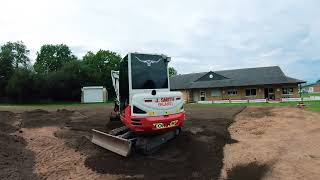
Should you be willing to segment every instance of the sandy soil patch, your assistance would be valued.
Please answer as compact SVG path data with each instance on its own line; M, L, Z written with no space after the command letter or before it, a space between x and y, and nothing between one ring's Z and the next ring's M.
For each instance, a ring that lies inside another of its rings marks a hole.
M23 137L27 140L28 144L26 148L35 153L36 157L34 170L40 179L107 179L116 179L112 176L108 175L100 175L89 169L84 166L84 162L86 158L84 155L66 146L64 142L60 139L54 137L54 132L59 129L56 127L43 127L41 128L32 128L28 129L24 128L22 129L23 133Z
M293 108L279 107L275 108L259 107L248 107L245 111L237 116L234 123L228 128L232 138L238 143L227 144L224 149L224 166L221 172L221 178L226 179L289 179L318 179L320 176L320 115L319 113Z

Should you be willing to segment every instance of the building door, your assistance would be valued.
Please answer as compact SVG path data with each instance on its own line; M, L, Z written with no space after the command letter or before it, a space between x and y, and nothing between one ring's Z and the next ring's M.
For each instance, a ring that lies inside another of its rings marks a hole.
M193 102L195 102L199 101L199 90L195 89L193 89L192 92L193 98Z
M265 90L265 99L271 100L275 100L275 95L274 88L265 88L264 92Z
M200 90L200 101L205 101L205 90Z
M193 102L194 101L193 98L193 91L191 90L187 91L190 92L188 94L188 98L187 102Z

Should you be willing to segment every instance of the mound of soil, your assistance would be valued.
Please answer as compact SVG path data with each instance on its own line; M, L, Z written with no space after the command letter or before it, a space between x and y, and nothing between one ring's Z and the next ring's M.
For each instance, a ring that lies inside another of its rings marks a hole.
M21 137L11 133L13 133L19 130L19 121L16 114L8 111L0 111L0 170L0 179L36 179L37 177L33 173L34 158L35 158L34 154L30 151L25 148L26 144L25 140Z
M54 135L56 137L64 140L66 145L76 150L77 151L79 151L88 155L93 155L97 153L97 152L101 152L101 148L100 148L92 143L89 139L91 138L91 132L70 130L71 129L64 129L64 128L55 132Z
M0 111L1 119L0 117L0 122L8 124L12 124L15 120L15 114L13 112L7 111Z
M270 111L270 107L248 107L245 111L237 116L234 123L229 127L229 131L232 137L240 142L234 144L225 146L224 151L225 156L224 161L224 166L221 172L223 178L230 179L319 179L320 175L319 161L320 159L320 118L318 112L312 112L291 107L273 107ZM263 117L255 115L258 114L264 114Z
M33 174L33 169L35 155L30 151L25 149L26 143L23 138L20 137L16 135L9 135L4 133L0 133L0 170L1 168L0 175L0 179L37 179L37 176Z
M4 123L0 122L0 132L5 133L12 133L18 130L20 129L17 127L15 127L11 125Z
M60 126L69 121L70 121L70 117L73 113L75 111L71 111L63 109L61 110L59 109L55 112L51 113L47 111L39 109L38 109L36 110L35 110L23 112L21 116L22 120L22 127L27 128L36 128L48 126Z
M16 121L15 114L11 112L7 111L0 111L0 132L5 133L12 133L18 130L19 129L15 124Z
M265 164L261 164L257 162L250 162L252 163L238 165L232 168L231 170L227 171L228 177L229 180L255 180L262 179L266 173L267 173L270 168L269 166Z
M14 122L17 122L15 114L11 112L7 111L0 111L0 132L5 133L12 133L18 130L19 130L18 124Z
M268 116L273 116L274 114L273 112L272 114L272 109L274 109L274 107L270 107L266 106L267 107L256 107L255 110L249 110L245 112L244 112L246 116L250 117L251 118L260 118Z

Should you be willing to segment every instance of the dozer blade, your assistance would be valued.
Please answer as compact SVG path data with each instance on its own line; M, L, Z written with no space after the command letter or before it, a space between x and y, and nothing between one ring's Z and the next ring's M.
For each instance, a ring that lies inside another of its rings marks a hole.
M126 157L130 154L132 145L132 142L129 140L116 136L111 135L94 129L92 129L93 133L93 138L92 136L91 142L95 144L111 151L118 154Z

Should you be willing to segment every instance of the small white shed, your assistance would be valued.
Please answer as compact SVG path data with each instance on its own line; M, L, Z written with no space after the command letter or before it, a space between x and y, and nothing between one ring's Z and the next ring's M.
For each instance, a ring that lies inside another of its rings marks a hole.
M107 100L107 89L102 86L91 86L89 87L83 87L82 90L82 95L81 99L82 103L95 103L106 102Z

